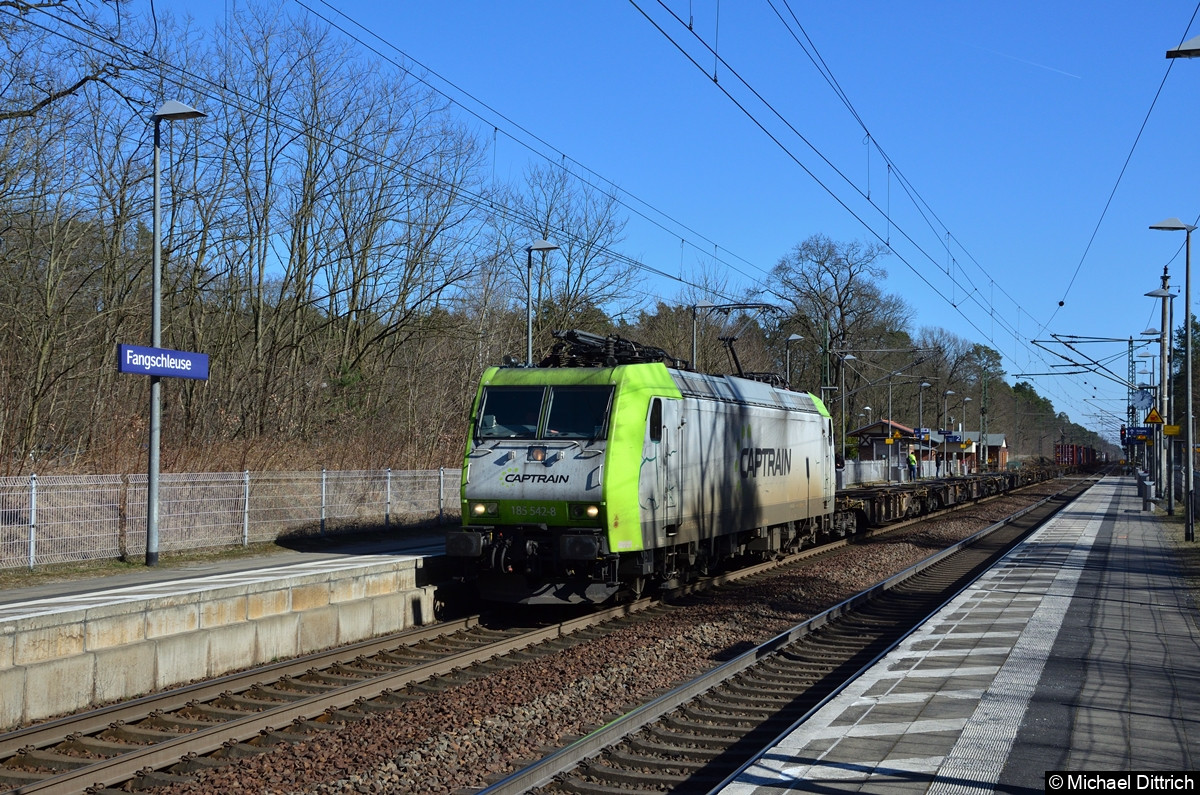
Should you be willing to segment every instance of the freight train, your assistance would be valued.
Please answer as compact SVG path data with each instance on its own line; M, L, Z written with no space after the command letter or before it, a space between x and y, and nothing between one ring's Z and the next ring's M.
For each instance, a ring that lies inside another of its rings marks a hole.
M1102 455L1095 448L1079 444L1056 443L1054 447L1055 457L1055 463L1063 467L1084 469L1093 467L1098 464L1104 463Z
M446 554L487 600L529 604L599 603L638 595L651 586L672 586L741 558L763 559L876 524L1009 488L1006 476L973 479L969 483L874 490L838 497L831 415L819 397L750 378L702 374L686 369L664 352L617 337L558 331L556 348L538 367L496 366L484 372L471 412L461 486L463 526L446 533Z

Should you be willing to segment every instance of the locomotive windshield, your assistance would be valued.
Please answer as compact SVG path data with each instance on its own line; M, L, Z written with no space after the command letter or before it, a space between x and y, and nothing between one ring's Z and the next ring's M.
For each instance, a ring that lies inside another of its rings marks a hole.
M544 435L549 438L569 438L590 439L603 437L612 391L611 387L550 387L549 411Z
M481 404L477 433L479 438L531 439L535 438L560 439L587 439L602 438L606 432L606 423L612 392L612 387L568 386L545 387L485 387Z

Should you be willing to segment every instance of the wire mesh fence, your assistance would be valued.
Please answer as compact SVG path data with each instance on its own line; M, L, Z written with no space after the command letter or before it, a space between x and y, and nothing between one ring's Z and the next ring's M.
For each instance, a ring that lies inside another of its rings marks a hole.
M322 533L340 527L379 527L445 520L457 511L458 469L434 470L390 470L251 473L247 472L163 474L159 476L159 550L166 552L233 546L272 541L290 534ZM0 478L0 569L88 560L134 558L146 553L147 474Z

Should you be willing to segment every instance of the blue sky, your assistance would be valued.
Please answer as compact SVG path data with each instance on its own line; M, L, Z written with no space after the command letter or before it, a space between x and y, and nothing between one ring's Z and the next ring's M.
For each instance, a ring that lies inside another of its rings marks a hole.
M1200 60L1167 61L1164 51L1200 32L1193 2L802 3L797 0L544 0L403 2L303 0L305 4L395 59L401 52L433 72L429 82L463 105L462 117L496 144L492 162L498 178L517 179L534 154L574 160L617 188L655 223L632 216L623 251L659 270L688 280L704 268L727 273L731 292L754 287L790 248L817 232L838 241L889 242L887 291L901 295L914 310L914 327L936 326L1002 351L1009 374L1048 372L1031 341L1059 334L1125 339L1159 324L1158 303L1146 297L1169 263L1174 288L1184 283L1183 235L1150 231L1147 226L1172 215L1194 224L1200 214L1197 102L1200 98ZM1027 378L1076 421L1094 428L1092 395L1110 412L1124 413L1124 388L1091 377ZM1086 351L1124 373L1124 344L1090 344ZM682 283L650 278L646 295L677 296ZM838 98L829 76L854 109Z

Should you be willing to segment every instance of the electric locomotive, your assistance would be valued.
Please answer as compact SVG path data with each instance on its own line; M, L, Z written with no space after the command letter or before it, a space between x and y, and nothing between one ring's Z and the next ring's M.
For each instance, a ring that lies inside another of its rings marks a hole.
M636 596L649 586L673 585L742 556L768 557L814 541L819 533L852 531L853 516L836 513L832 421L819 397L740 377L706 375L684 369L661 349L644 347L621 338L560 331L554 352L537 367L491 367L484 373L472 408L461 486L463 526L447 532L446 553L487 600L531 604L601 603L624 596Z

